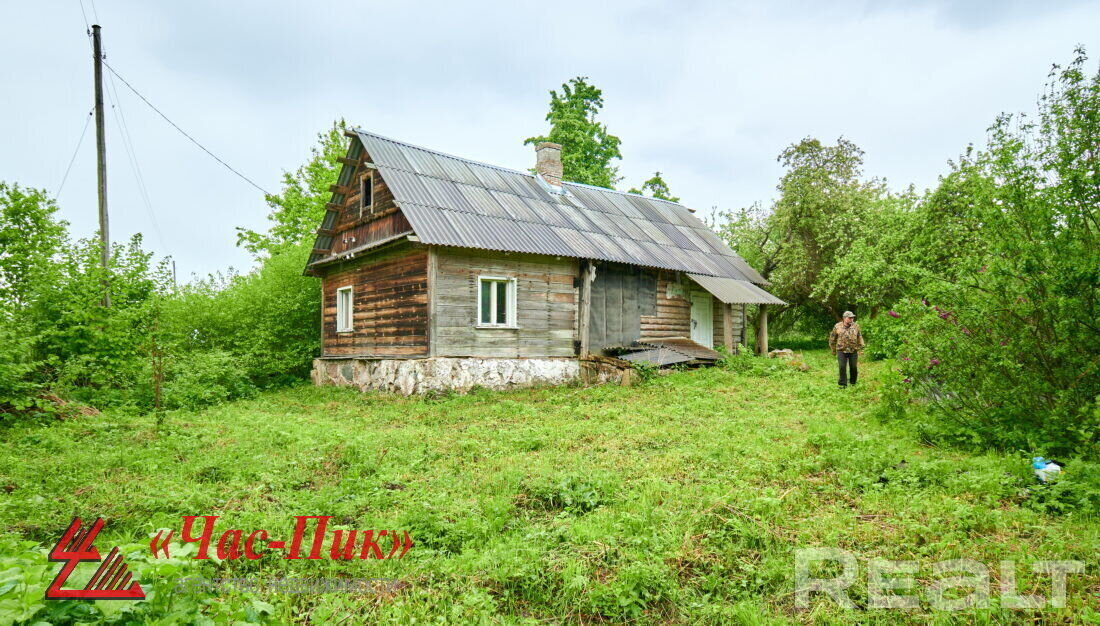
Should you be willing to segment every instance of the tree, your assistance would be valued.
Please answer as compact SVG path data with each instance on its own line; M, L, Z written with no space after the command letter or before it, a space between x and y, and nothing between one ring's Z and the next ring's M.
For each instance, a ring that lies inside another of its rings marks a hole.
M772 218L778 239L784 243L777 256L775 270L781 298L793 304L813 304L821 307L836 319L852 300L842 287L827 291L815 290L822 274L847 252L867 224L867 215L884 193L880 182L861 180L863 150L843 137L832 147L812 138L807 138L783 151L778 159L787 169L778 186L781 195L775 204Z
M919 267L911 293L894 306L904 338L901 367L915 397L931 406L934 433L950 439L1021 449L1046 454L1076 454L1094 458L1100 445L1100 363L1096 351L1100 338L1100 155L1100 73L1086 75L1084 51L1080 50L1071 64L1052 70L1049 90L1040 100L1037 121L1002 114L991 128L986 151L968 150L921 208L917 223L944 229L945 242L914 237L918 252L932 260Z
M26 189L17 185L0 182L0 303L14 311L31 305L36 287L50 281L48 277L53 269L53 264L67 239L67 223L56 218L57 207L44 190Z
M587 82L587 77L576 77L561 85L561 93L551 89L550 109L545 118L552 125L548 135L532 137L525 140L524 145L551 142L562 145L563 178L568 181L608 188L612 188L619 179L617 175L618 168L611 165L612 161L621 158L620 139L608 132L606 125L598 122L596 118L604 103L601 90Z
M641 189L635 188L630 188L629 193L644 195L648 192L652 197L673 202L679 202L680 198L672 196L669 187L658 170L653 176L642 184Z
M717 226L718 235L744 260L768 281L778 265L779 255L782 249L782 242L777 235L777 222L773 217L773 211L764 208L760 203L755 203L749 207L719 214L720 222Z
M311 160L293 172L284 172L282 193L265 196L265 200L271 208L268 219L272 224L266 234L238 227L238 246L242 246L258 257L272 255L286 248L295 246L309 240L322 220L325 212L325 206L331 196L330 186L336 183L340 168L337 158L344 157L347 151L347 142L343 133L347 126L342 118L334 123L331 129L318 134L318 144L311 149Z

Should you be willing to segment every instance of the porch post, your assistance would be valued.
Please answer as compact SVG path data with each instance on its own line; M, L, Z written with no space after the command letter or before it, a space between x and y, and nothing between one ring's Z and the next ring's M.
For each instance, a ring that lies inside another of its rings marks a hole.
M764 356L768 355L768 335L767 308L767 304L759 304L759 313L757 326L756 349L756 354Z

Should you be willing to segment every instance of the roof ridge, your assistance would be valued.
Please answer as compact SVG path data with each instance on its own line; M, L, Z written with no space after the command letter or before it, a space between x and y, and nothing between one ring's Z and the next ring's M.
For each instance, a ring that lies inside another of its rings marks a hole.
M480 161L443 152L439 150L433 149L385 136L356 127L352 129L354 132L371 136L380 139L445 157L490 168L531 177L535 176L530 173Z

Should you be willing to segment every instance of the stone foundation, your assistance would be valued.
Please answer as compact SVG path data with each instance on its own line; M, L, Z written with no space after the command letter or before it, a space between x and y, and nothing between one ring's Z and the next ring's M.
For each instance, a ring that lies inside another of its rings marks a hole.
M585 384L614 383L629 385L633 379L629 364L616 362L612 359L581 360L565 358L450 358L438 357L425 359L365 359L359 358L315 359L311 376L315 385L353 386L363 391L375 390L409 395L450 390L464 393L475 387L498 390L547 385L556 385L580 382Z

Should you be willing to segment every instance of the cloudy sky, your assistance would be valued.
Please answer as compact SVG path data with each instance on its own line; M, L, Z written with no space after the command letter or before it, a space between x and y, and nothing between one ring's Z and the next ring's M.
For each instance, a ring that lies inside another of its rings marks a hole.
M1100 3L1045 0L774 2L641 1L631 2L354 2L82 0L87 19L102 24L108 63L184 130L265 189L278 190L282 172L302 164L317 133L338 117L389 137L516 169L532 166L535 157L523 138L544 132L548 90L580 74L604 90L604 122L622 139L624 190L660 169L676 194L701 213L771 201L779 174L776 156L784 146L810 135L831 141L843 134L866 150L866 170L896 186L929 187L968 143L979 143L997 112L1031 111L1052 63L1069 61L1077 43L1100 55ZM108 154L112 239L144 232L148 247L177 259L181 277L251 264L248 254L235 247L234 226L263 227L267 208L259 192L201 152L117 81L109 85ZM0 101L0 180L57 191L92 106L91 57L79 0L5 1L0 9L3 97ZM81 237L95 234L96 214L94 139L89 129L59 198L62 214ZM124 122L148 195L143 199L121 129Z

